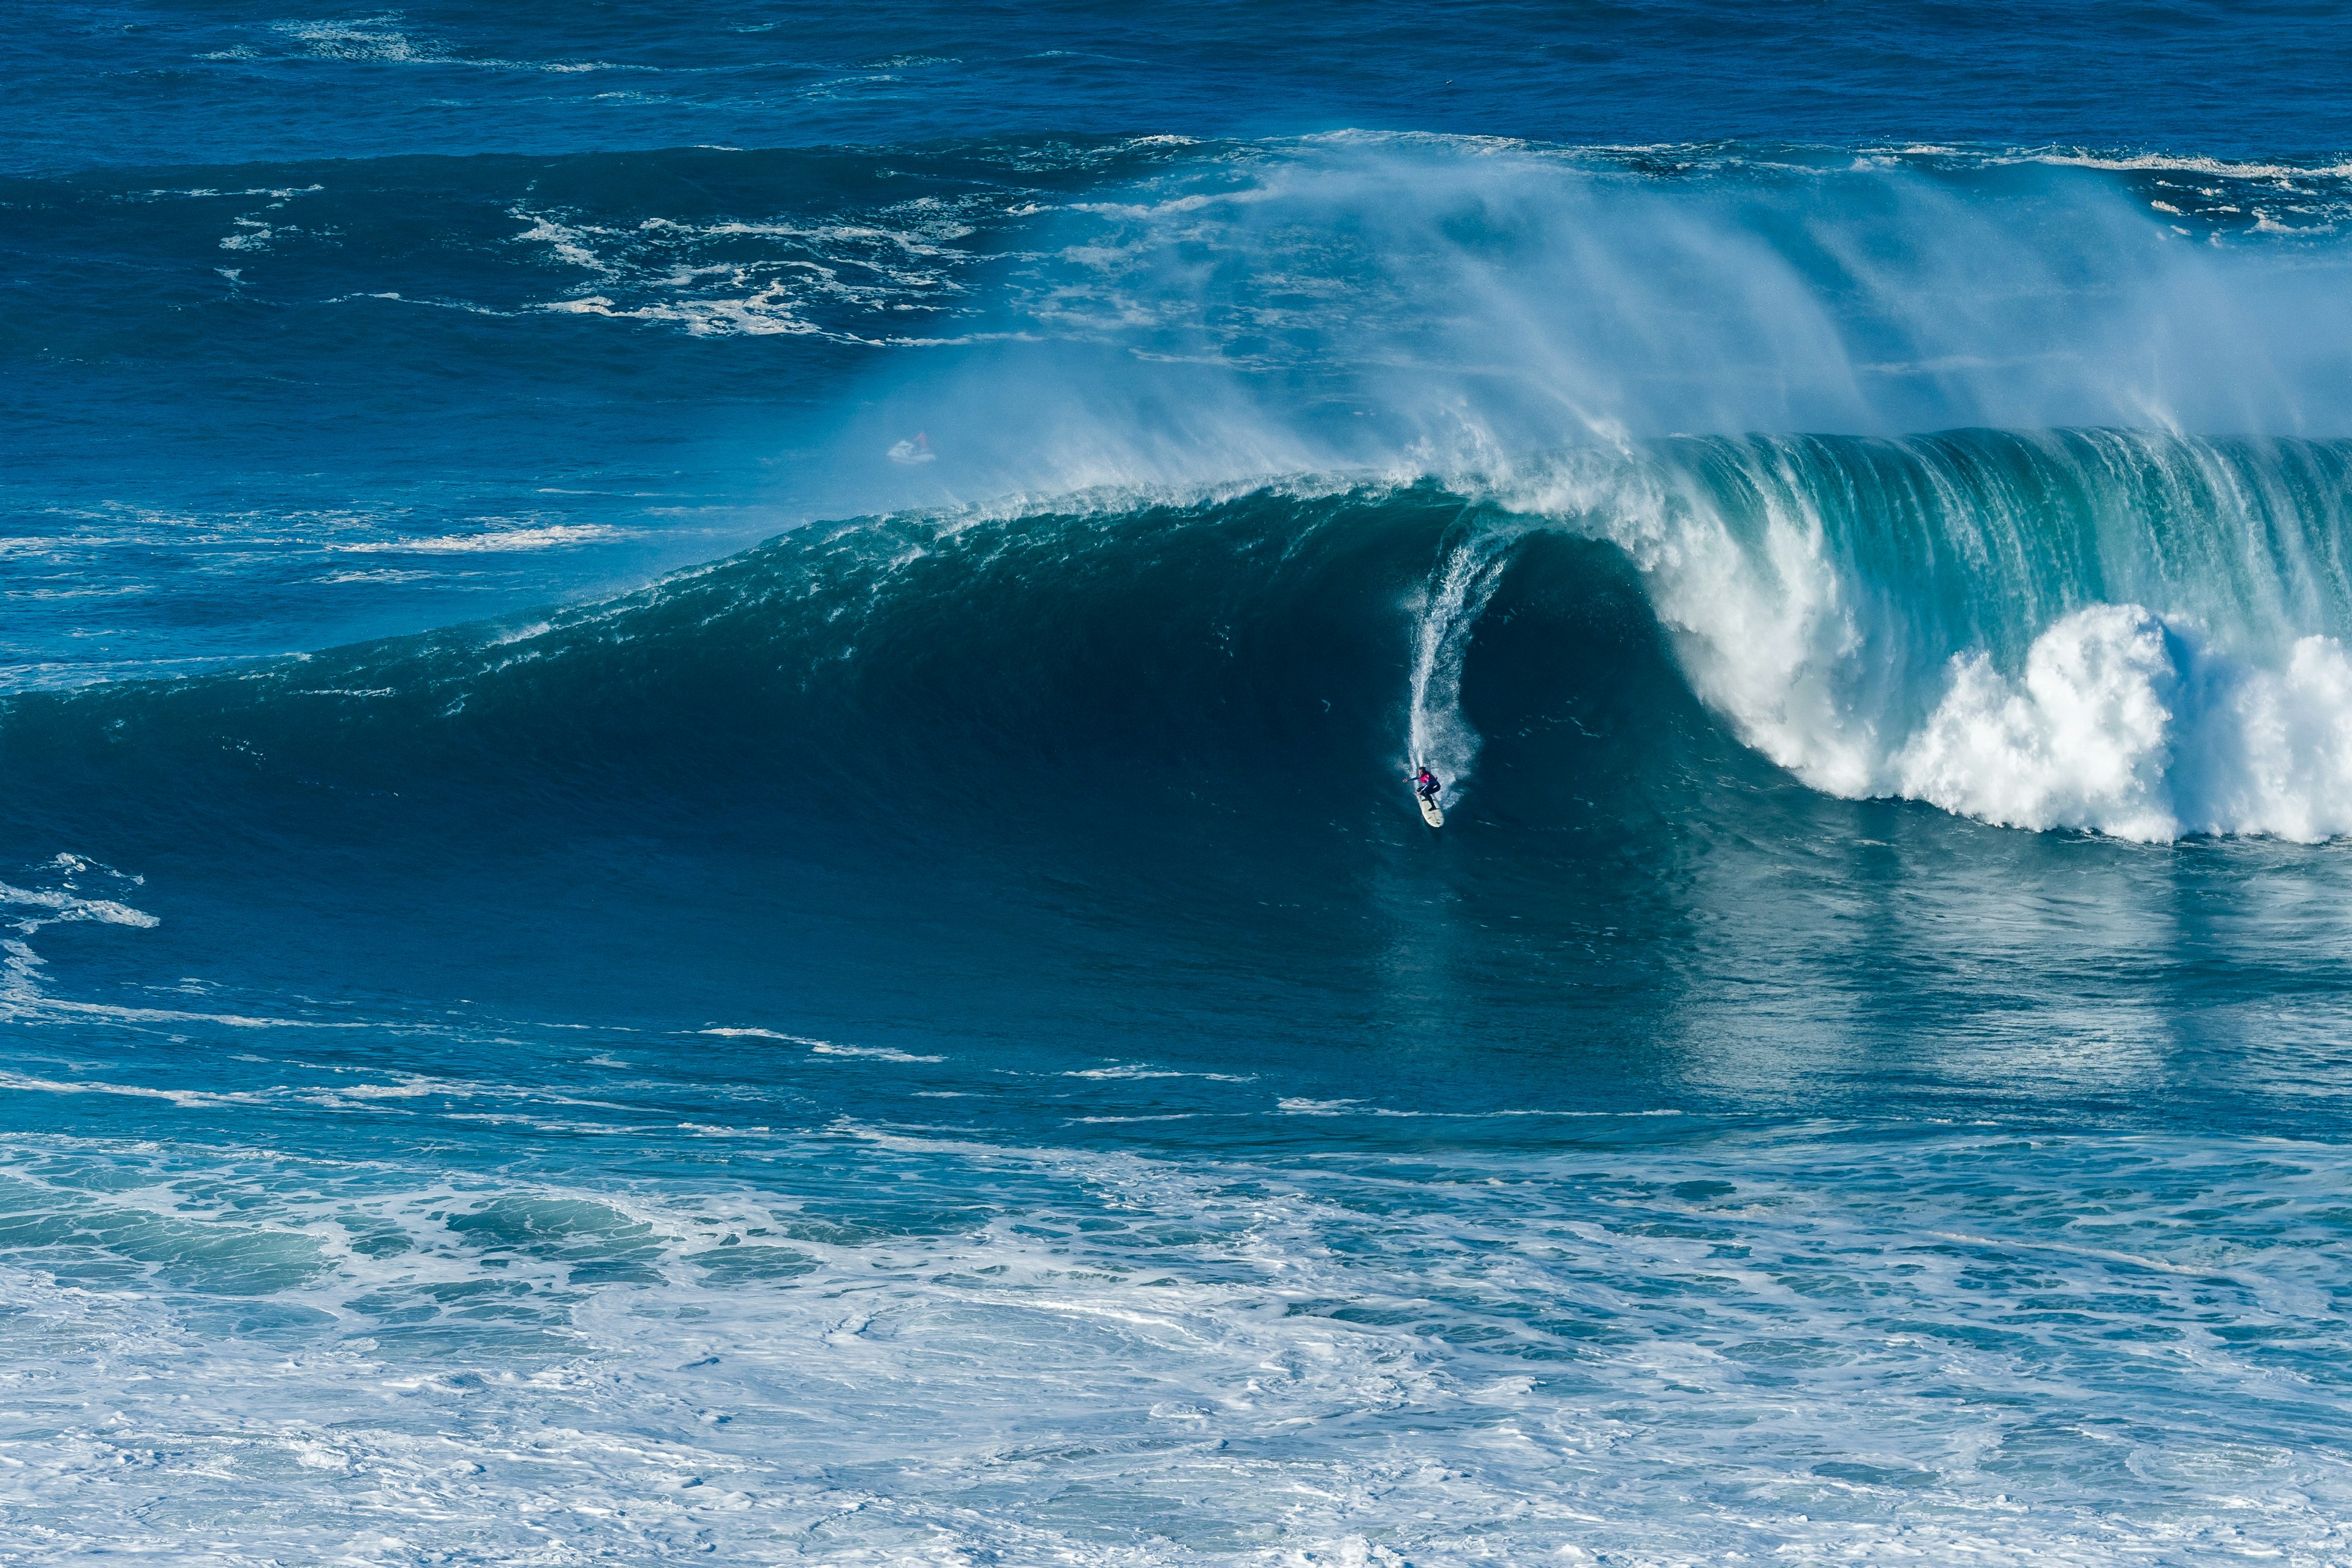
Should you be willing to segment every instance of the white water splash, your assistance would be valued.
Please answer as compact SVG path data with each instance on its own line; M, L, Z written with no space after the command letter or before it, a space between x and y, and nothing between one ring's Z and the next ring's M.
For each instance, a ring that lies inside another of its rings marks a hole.
M2191 833L2265 834L2308 843L2352 833L2352 662L2336 638L2316 636L2300 639L2282 670L2249 667L2201 646L2193 627L2171 625L2138 605L2103 605L2066 616L2035 641L2020 680L2007 680L1982 653L1955 657L1950 688L1929 720L1891 761L1901 793L1954 811L2015 826L2094 826L2118 837L2165 842Z
M1441 803L1452 805L1474 767L1483 740L1463 712L1460 700L1463 666L1474 628L1501 580L1511 545L1524 530L1481 530L1452 544L1433 570L1414 609L1414 654L1410 682L1408 749L1413 767L1426 766L1442 781Z
M2334 551L2344 523L2326 462L2297 464L2290 453L2147 433L2104 431L2014 440L2006 449L1941 437L1890 447L1761 437L1655 453L1579 453L1486 491L1508 506L1617 544L1634 564L1696 694L1748 744L1813 787L1849 798L1903 795L2006 826L2084 829L2158 843L2197 834L2263 835L2309 843L2352 834L2352 658L2338 634L2350 612ZM2048 497L2085 497L2071 516Z

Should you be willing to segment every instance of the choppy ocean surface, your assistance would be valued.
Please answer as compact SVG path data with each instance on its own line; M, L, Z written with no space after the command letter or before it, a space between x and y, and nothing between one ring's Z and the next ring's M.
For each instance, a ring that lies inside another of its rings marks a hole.
M160 3L24 9L0 53L0 1565L776 1563L2352 1563L2352 23L2327 5L1265 6L435 6L302 12ZM1402 779L1421 760L1446 779L1447 826L1426 829Z

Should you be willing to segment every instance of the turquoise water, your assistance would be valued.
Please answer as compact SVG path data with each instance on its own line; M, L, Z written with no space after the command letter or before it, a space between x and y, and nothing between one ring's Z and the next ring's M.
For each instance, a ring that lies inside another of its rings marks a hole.
M2309 9L1885 6L1748 16L1693 5L1375 12L1350 30L1231 8L1142 20L1052 7L866 14L40 11L12 39L0 489L0 1563L2341 1563L2352 1560L2344 1357L2352 1107L2352 670L2343 26ZM1425 828L1402 780L1422 760L1446 780L1446 828Z

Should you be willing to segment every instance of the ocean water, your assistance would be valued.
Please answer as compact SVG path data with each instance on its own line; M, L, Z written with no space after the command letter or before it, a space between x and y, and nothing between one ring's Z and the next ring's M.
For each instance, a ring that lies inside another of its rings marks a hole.
M2323 4L1206 5L268 7L154 3L19 8L0 53L0 1564L2352 1564L2352 20ZM1445 779L1446 826L1426 829L1402 780L1423 760Z

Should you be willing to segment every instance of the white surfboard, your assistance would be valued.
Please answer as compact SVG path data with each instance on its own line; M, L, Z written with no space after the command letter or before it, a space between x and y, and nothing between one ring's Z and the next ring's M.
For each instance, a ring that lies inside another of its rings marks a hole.
M1435 800L1415 794L1423 818L1432 828L1443 827L1444 815Z

